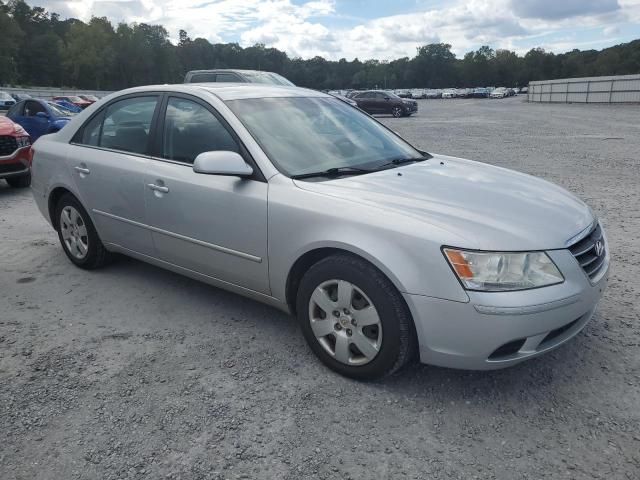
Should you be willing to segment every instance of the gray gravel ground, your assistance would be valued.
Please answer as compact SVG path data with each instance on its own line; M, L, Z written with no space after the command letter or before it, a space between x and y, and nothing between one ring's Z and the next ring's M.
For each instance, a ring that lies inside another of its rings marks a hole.
M343 378L325 369L309 351L294 320L268 307L127 258L101 271L86 272L73 267L60 250L56 236L37 211L29 192L0 188L0 479L223 479L248 478L283 479L441 479L640 478L640 180L640 106L530 105L515 97L505 100L421 101L417 117L382 120L425 150L472 158L538 175L560 184L582 197L597 211L607 229L613 257L610 286L593 321L574 341L546 356L506 370L491 372L466 372L416 365L381 383L360 383Z

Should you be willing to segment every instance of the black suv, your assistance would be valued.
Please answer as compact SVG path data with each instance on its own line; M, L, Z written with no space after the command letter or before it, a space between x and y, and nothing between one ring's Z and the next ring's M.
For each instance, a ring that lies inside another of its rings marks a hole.
M403 99L396 95L390 92L377 90L371 90L358 93L351 98L357 102L359 108L370 114L391 114L396 117L408 116L418 111L418 105L416 101L407 99Z
M206 83L217 82L250 83L258 83L289 86L295 86L292 82L278 74L271 72L251 70L214 69L212 70L196 70L187 72L183 83Z

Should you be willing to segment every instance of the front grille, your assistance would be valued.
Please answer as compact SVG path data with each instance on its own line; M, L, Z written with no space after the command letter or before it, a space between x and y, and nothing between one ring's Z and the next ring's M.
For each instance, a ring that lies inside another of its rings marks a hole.
M589 278L594 279L598 274L604 265L606 257L606 247L601 227L598 223L593 230L585 237L576 243L569 247L569 249Z
M0 136L0 156L6 156L12 154L18 148L17 139L12 136Z

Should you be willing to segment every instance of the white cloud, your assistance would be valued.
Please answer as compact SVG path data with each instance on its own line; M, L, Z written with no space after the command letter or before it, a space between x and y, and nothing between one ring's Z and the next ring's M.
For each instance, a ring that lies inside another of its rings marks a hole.
M523 52L542 43L559 52L572 42L564 36L589 29L600 31L600 37L592 32L579 41L594 44L619 34L621 24L640 24L640 0L444 0L427 2L430 7L414 13L388 16L365 21L342 15L340 10L345 0L310 0L301 4L288 0L52 0L39 2L47 9L87 20L93 15L106 16L115 21L159 23L166 27L172 38L176 39L179 29L185 29L192 38L202 37L214 42L238 41L243 47L259 43L285 50L289 55L307 58L318 55L333 59L358 57L362 60L373 58L385 60L414 55L418 46L434 42L451 43L457 56L486 43L495 48L508 48ZM372 4L367 9L376 9Z

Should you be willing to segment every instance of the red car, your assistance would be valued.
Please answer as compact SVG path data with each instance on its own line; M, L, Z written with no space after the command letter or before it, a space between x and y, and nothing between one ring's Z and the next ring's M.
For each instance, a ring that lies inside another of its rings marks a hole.
M98 101L99 100L96 96L87 94L82 94L77 96L81 97L80 98L92 104Z
M0 115L0 179L5 179L11 187L20 188L24 188L29 186L31 182L31 174L30 170L31 164L31 142L28 133L22 127L6 117Z
M93 103L83 99L78 96L57 96L53 97L53 101L64 101L72 104L82 109L85 109Z

